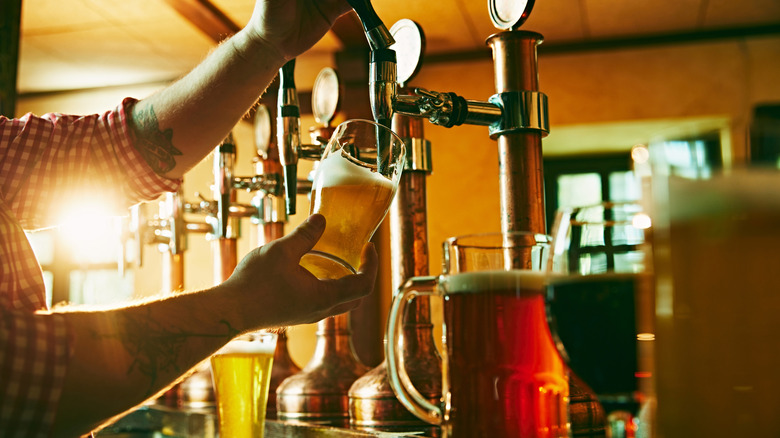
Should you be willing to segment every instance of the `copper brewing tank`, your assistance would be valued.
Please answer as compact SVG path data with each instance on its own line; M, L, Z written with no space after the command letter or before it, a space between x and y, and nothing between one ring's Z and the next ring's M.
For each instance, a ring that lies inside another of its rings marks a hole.
M395 114L393 120L393 130L407 143L407 168L402 174L398 191L390 210L392 277L393 290L397 290L409 277L429 275L426 194L426 178L430 170L430 160L423 133L424 120ZM439 436L439 428L422 421L407 410L397 399L390 385L387 370L387 362L383 361L380 365L363 376L352 385L349 392L350 424L354 429L397 432L423 431L426 436ZM434 342L429 297L418 297L411 305L403 326L404 356L407 371L416 388L433 403L438 403L441 397L441 360Z
M501 216L502 231L528 231L546 234L543 175L542 142L543 131L536 129L523 129L499 133L495 137L498 143ZM539 88L536 47L544 40L541 34L525 31L509 31L492 35L487 42L493 52L496 93L513 92L537 92ZM588 437L605 436L606 428L604 411L596 396L577 376L570 372L570 415L573 437Z
M348 398L347 392L353 382L367 371L368 367L361 363L356 354L352 343L349 313L346 313L321 320L317 325L317 340L314 355L302 371L285 379L277 389L277 419L298 422L313 422L340 427L347 427L349 423Z

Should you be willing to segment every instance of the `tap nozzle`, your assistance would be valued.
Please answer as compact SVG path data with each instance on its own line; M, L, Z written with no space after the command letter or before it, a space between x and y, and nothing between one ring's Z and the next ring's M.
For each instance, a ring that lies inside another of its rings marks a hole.
M300 112L294 78L295 59L287 62L280 70L280 83L278 99L277 131L280 161L284 169L284 177L286 208L288 216L296 213L297 175L297 164L301 147L300 132Z
M215 164L214 170L215 176L214 196L217 201L217 232L219 237L227 237L229 220L234 168L235 164L236 148L232 133L230 133L216 149Z
M390 32L378 16L369 0L347 0L355 11L360 19L370 46L371 50L376 50L385 49L394 44L395 42Z
M397 73L396 52L390 49L372 50L369 71L369 76L370 100L373 117L376 122L390 128L392 120L393 110L393 101L396 97L397 91Z

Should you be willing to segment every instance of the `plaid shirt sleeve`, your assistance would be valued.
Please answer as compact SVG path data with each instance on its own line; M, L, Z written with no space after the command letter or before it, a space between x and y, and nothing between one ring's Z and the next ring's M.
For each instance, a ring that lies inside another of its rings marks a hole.
M18 120L0 119L0 195L26 229L54 225L59 213L68 206L84 198L98 200L118 213L125 214L127 207L140 201L155 199L162 191L175 191L179 183L159 176L149 167L132 144L131 135L126 123L128 112L135 103L134 99L126 99L117 109L100 115L76 116L49 113L39 118L28 114Z
M61 209L83 196L110 204L117 212L139 201L155 199L162 191L175 191L179 183L156 175L134 148L126 122L126 114L135 102L127 98L119 107L102 115L80 116L49 114L38 117L29 114L19 119L10 119L0 116L0 436L49 437L71 353L72 338L63 317L46 311L45 290L40 267L24 233L24 229L54 224Z

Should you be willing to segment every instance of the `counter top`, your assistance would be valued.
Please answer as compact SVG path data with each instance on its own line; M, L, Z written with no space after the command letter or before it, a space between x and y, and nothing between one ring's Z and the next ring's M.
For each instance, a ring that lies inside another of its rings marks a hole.
M161 438L165 437L198 438L217 438L217 417L214 408L187 409L177 408L160 405L146 405L128 414L95 435L98 438ZM311 424L293 423L266 419L265 438L363 438L426 437L422 432L406 432L400 433L378 432L368 432Z

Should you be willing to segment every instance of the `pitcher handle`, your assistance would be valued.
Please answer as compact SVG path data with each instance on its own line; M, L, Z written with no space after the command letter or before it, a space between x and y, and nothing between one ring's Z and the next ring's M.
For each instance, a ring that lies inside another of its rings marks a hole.
M419 391L415 388L405 368L402 347L399 343L399 332L403 325L403 321L408 304L417 296L426 295L436 295L437 278L430 276L411 278L401 287L394 297L388 318L386 352L389 380L391 386L401 404L420 419L434 425L442 425L444 414L442 407L434 405L421 395ZM446 353L442 353L443 365L446 364ZM446 366L442 366L443 375L446 376Z

